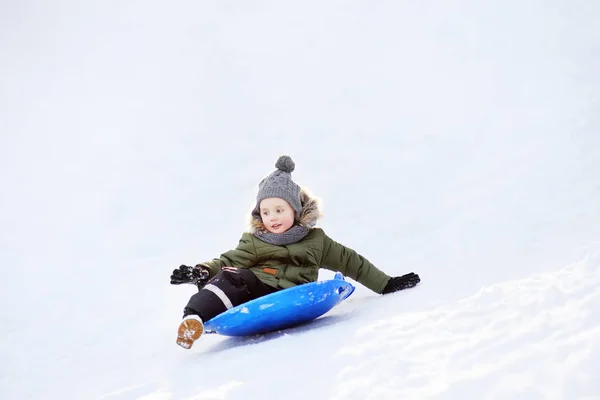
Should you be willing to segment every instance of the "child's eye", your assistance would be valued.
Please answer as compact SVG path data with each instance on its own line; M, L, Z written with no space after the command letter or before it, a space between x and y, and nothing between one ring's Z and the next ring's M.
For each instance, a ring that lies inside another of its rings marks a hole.
M277 212L280 213L283 211L280 209L278 209Z
M268 212L265 211L264 213L263 211L263 215L266 215L264 216L268 215Z

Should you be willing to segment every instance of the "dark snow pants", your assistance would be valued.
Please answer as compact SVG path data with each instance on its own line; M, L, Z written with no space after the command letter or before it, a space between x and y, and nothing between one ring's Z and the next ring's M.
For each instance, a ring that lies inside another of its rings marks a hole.
M205 322L233 307L277 291L278 289L269 286L258 279L254 273L247 269L238 269L230 267L226 267L215 276L197 293L192 296L184 310L184 316L195 314L199 316Z

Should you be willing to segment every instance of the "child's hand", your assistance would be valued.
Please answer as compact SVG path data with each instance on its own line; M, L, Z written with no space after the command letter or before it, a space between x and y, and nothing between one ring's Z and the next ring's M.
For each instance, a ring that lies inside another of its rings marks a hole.
M387 294L391 293L416 286L420 281L420 279L418 275L412 272L399 277L392 277L388 282L382 293L383 294Z
M204 285L208 281L210 273L205 267L201 266L192 267L184 265L182 265L177 269L173 270L170 283L176 285L187 283L194 284L200 287Z

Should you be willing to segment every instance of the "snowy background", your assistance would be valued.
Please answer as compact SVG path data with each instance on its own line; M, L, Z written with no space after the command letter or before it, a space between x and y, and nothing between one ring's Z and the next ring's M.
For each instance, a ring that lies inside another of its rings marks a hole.
M588 0L305 1L40 1L0 1L0 339L0 398L5 399L445 399L600 399L600 27L600 2ZM334 239L360 252L391 276L416 271L423 280L417 288L381 298L360 285L349 300L313 324L258 338L235 339L206 335L187 352L174 344L181 311L195 288L168 285L172 268L209 259L237 245L259 183L282 153L292 155L297 165L293 177L323 199L325 216L320 225Z

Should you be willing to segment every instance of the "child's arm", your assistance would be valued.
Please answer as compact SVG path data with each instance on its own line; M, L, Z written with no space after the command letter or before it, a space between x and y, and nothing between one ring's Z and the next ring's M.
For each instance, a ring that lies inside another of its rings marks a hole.
M391 277L381 271L365 258L355 251L336 242L324 234L324 247L323 256L321 264L322 267L333 271L339 271L344 275L353 279L375 292L381 294Z
M210 271L210 278L219 273L223 266L230 266L238 268L249 268L256 264L257 256L254 244L250 234L244 233L239 241L237 247L224 253L219 257L207 262L200 263L198 266L203 266Z

